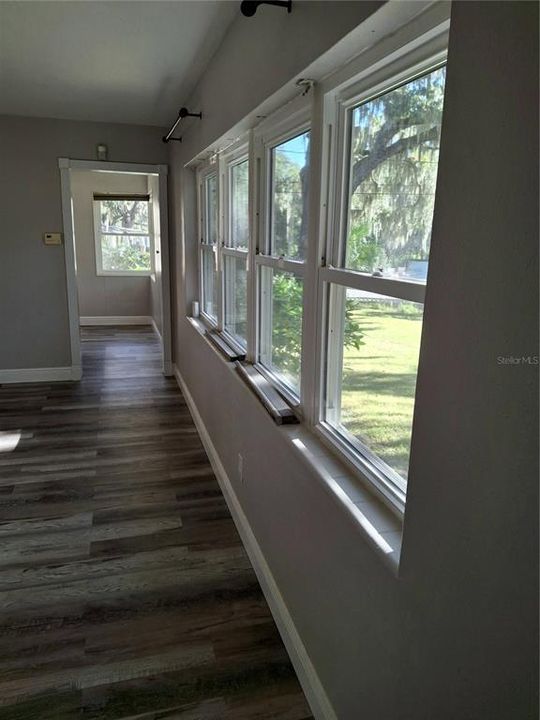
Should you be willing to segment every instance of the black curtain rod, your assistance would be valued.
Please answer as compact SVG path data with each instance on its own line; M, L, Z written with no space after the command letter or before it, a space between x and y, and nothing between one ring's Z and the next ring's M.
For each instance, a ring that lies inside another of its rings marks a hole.
M180 122L180 121L186 117L197 117L202 120L202 112L198 113L193 113L189 112L187 108L183 107L179 111L178 116L176 120L172 126L167 134L162 139L164 143L168 143L170 140L175 141L182 142L182 138L173 138L172 135Z

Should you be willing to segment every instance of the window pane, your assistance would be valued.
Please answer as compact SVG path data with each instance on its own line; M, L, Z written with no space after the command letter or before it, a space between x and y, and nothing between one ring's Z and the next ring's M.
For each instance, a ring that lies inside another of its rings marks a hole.
M351 110L351 138L348 217L345 259L346 268L365 272L382 271L385 276L406 277L417 280L426 280L431 234L442 118L445 69L441 68Z
M275 374L298 395L300 390L300 370L302 335L302 315L303 283L302 279L289 272L278 271L267 267L261 267L260 362Z
M231 257L225 254L224 259L225 293L224 322L224 329L245 347L247 343L247 283L246 258Z
M119 233L128 235L130 231L148 233L149 229L148 222L148 201L142 200L105 200L100 202L101 231L105 234Z
M202 264L203 298L203 311L212 319L217 320L217 274L215 270L214 253L213 249L202 247Z
M102 268L104 271L135 272L151 272L151 260L150 237L139 235L132 236L126 235L101 235L101 244Z
M249 217L248 194L249 179L248 174L249 165L247 160L232 166L230 176L231 197L230 210L231 214L230 225L230 231L229 246L240 249L248 250L249 230Z
M423 312L423 305L333 285L330 317L336 318L329 328L328 368L326 410L326 420L353 442L359 441L403 477L407 479L415 392Z
M309 147L310 133L306 132L273 148L271 158L272 177L271 218L271 254L297 260L305 260L307 252L308 195L309 167Z
M205 179L205 200L206 204L205 213L206 236L203 240L209 244L217 244L217 221L218 217L217 202L217 175L211 175Z

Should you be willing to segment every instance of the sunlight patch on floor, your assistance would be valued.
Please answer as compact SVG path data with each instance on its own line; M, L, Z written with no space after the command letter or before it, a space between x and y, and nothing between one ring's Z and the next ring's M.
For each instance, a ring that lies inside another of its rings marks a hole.
M21 429L16 431L0 431L0 453L7 452L12 452L18 445L22 437L22 433Z

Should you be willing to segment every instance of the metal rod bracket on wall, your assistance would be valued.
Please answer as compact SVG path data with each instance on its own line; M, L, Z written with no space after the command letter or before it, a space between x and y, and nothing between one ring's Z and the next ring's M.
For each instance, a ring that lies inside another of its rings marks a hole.
M173 134L180 121L187 117L197 117L202 120L202 112L198 113L194 113L190 112L187 108L183 107L179 111L178 116L176 120L172 126L167 134L162 139L164 143L168 143L170 141L175 141L182 142L182 138L176 138L172 137L172 133Z

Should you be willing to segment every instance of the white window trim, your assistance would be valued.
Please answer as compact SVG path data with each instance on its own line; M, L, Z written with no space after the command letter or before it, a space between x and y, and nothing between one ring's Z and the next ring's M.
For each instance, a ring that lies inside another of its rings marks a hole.
M150 270L129 270L125 271L115 270L107 270L103 269L102 258L102 246L101 242L103 234L101 230L101 221L100 206L101 200L93 200L94 242L95 248L96 276L116 277L151 277L155 272L155 258L152 201L148 201L148 233L135 230L128 235L130 236L150 237ZM112 232L105 235L115 235L119 237L126 237L129 233L122 233Z

